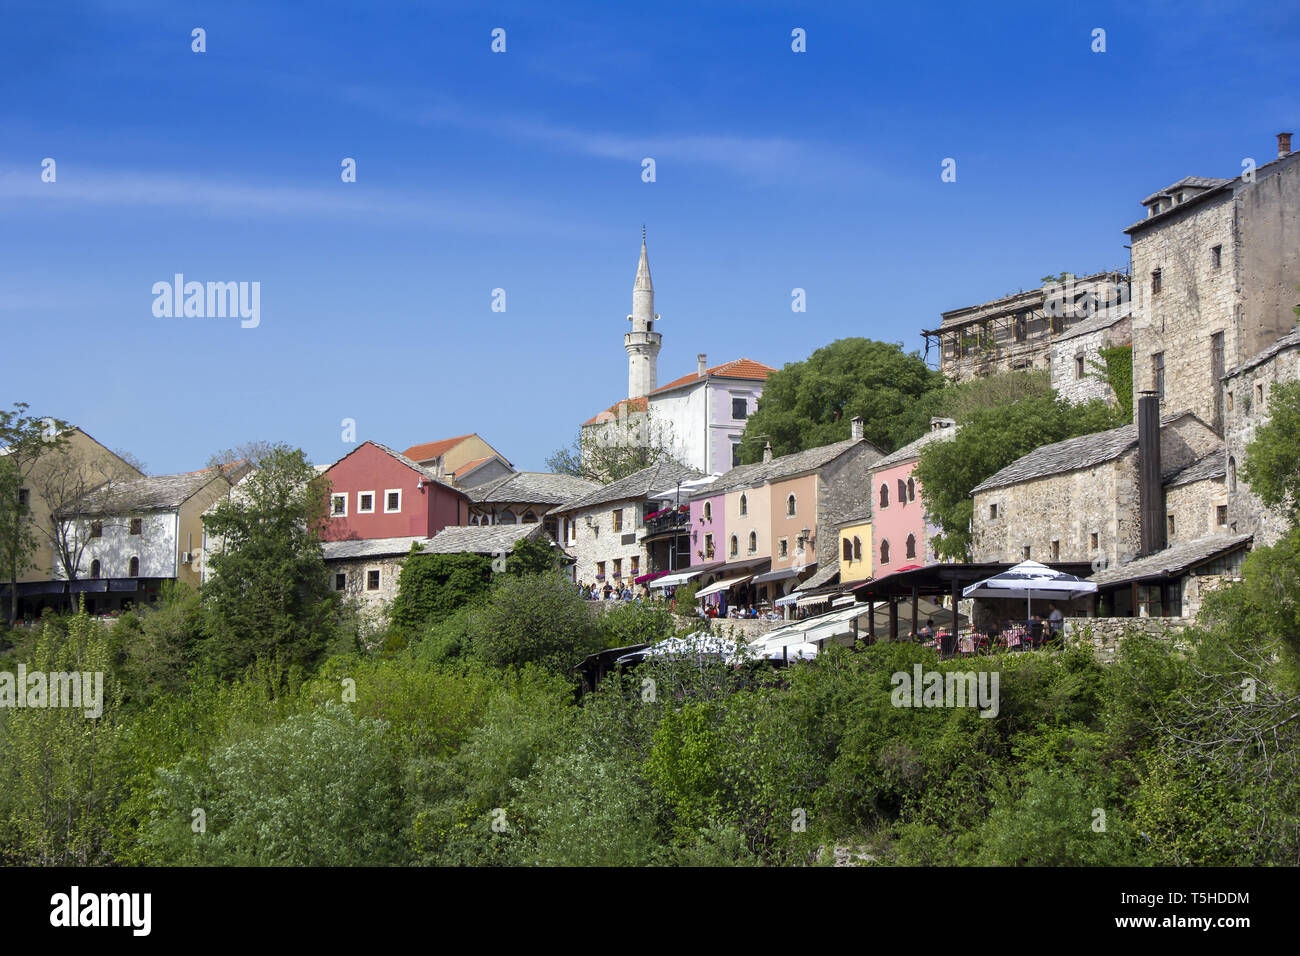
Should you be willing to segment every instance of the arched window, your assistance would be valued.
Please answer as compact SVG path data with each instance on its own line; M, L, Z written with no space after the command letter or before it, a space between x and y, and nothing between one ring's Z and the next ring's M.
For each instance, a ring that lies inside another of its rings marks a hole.
M851 542L847 537L842 540L842 560L848 562L853 560L853 548Z
M787 499L786 506L787 512L787 516L792 517L797 515L797 503L795 494L790 494Z
M888 540L882 540L880 547L880 562L882 565L889 563L889 544Z
M898 494L898 498L901 504L905 504L908 499L907 496L907 485L901 478L897 480Z
M135 556L130 558L128 568L128 577L134 578L139 576L139 558Z
M91 562L90 573L92 579L99 579L101 575L101 563L97 558Z
M735 557L738 553L738 538L734 533L730 538L730 555Z
M754 553L757 549L757 543L756 532L750 531L748 538L748 549L749 553Z
M909 501L915 501L915 483L914 478L909 477L907 484L907 495Z
M703 506L703 516L706 521L712 521L712 515L711 502L706 501Z
M1237 474L1235 458L1230 456L1228 462L1228 491L1236 491L1237 479Z
M511 510L505 510L499 517L498 523L511 525L516 524L516 517Z
M862 545L861 540L858 536L854 536L853 541L853 560L862 560Z
M746 495L742 494L739 503L739 512L740 516L745 516L748 514L747 499Z
M475 514L471 516L471 525L479 525L479 515Z
M905 545L907 558L916 558L916 539L914 534L908 534Z
M528 510L523 517L522 523L537 523L537 518L534 512Z
M887 483L882 483L880 487L880 507L884 508L888 507L889 501L889 491Z

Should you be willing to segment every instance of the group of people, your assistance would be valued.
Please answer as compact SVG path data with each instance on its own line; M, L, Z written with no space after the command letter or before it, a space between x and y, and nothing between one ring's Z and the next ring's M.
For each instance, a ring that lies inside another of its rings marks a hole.
M622 583L617 587L608 582L604 583L603 587L598 583L587 584L582 582L577 582L577 586L580 596L587 600L599 600L641 601L649 598L648 591L643 585L635 595L630 584Z
M1056 640L1061 636L1064 624L1064 615L1055 603L1048 603L1049 612L1046 618L1040 613L1034 613L1026 623L1019 620L1008 620L988 632L989 639L996 638L999 634L1023 627L1028 641L1027 646L1039 647ZM945 627L936 631L933 619L927 619L926 623L915 633L909 631L908 640L929 644L941 645L943 638L951 635Z

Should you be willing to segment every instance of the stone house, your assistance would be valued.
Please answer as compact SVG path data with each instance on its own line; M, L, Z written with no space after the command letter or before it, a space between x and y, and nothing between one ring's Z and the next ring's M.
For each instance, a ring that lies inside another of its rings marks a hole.
M512 471L500 477L466 489L470 504L469 524L473 525L526 524L541 522L546 534L556 541L568 540L571 528L560 526L557 518L548 514L555 506L601 488L598 483L564 474Z
M1044 563L1091 562L1095 567L1120 566L1142 554L1139 483L1139 426L1128 425L1039 447L973 488L972 557L975 562L1015 562L1030 559ZM1222 499L1223 477L1216 474L1213 458L1223 456L1223 443L1214 430L1188 411L1161 418L1159 430L1159 460L1164 502L1158 509L1173 526L1173 541L1180 538L1182 528L1203 528Z
M1224 390L1219 386L1227 370L1262 352L1296 327L1292 310L1300 295L1300 158L1290 151L1290 134L1279 134L1278 158L1231 179L1187 177L1143 199L1147 217L1124 230L1131 240L1134 286L1133 333L1134 391L1155 391L1168 407L1189 410L1218 431L1224 429Z
M1117 401L1114 391L1099 369L1105 364L1101 354L1103 349L1132 345L1132 319L1128 307L1109 311L1072 326L1054 339L1049 347L1050 379L1053 389L1065 400L1078 404L1093 400L1101 400L1113 405Z

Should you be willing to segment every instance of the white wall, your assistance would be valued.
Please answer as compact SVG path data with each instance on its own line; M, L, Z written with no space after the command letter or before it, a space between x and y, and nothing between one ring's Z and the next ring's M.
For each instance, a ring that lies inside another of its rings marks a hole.
M102 521L102 536L90 539L90 521L78 521L76 532L81 540L87 541L77 569L77 578L90 579L92 562L97 559L101 562L100 578L125 578L129 576L129 560L133 555L140 558L137 578L175 578L177 573L176 564L178 515L175 511L147 513L141 516L141 535L130 535L130 517L105 517ZM56 579L67 578L60 565L55 572Z

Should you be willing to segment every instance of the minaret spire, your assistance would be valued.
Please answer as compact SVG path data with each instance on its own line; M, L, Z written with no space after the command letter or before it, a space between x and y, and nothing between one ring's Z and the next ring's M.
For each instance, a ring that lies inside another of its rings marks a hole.
M643 223L643 238L633 291L633 313L627 317L632 324L632 330L625 334L625 348L629 357L629 398L647 395L657 386L657 355L661 345L661 335L654 331L654 323L659 317L654 311L654 291L649 267L645 228Z

